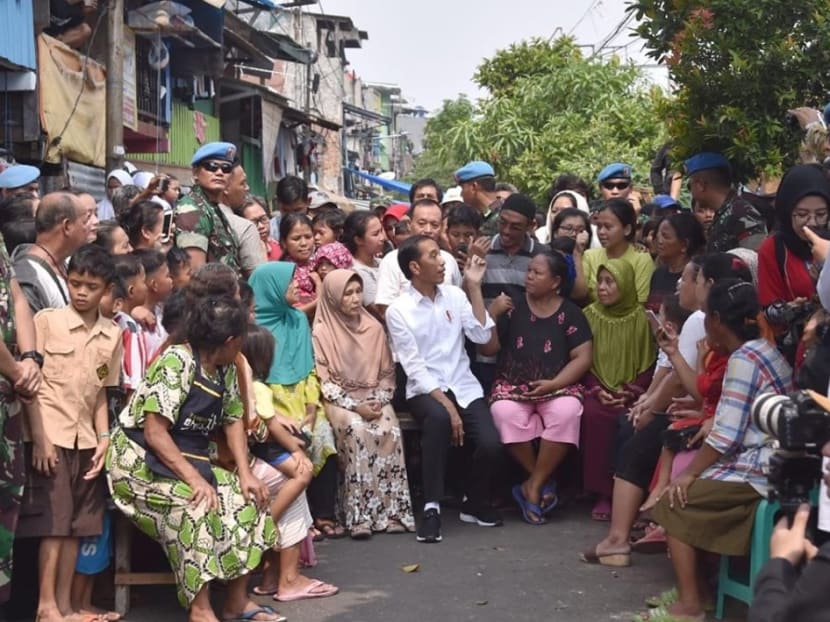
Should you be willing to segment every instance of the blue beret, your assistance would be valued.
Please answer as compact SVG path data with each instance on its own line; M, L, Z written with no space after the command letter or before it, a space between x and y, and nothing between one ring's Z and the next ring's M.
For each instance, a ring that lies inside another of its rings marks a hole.
M37 180L40 175L40 170L36 167L28 165L14 165L4 170L0 175L0 188L5 189L13 189L25 186Z
M236 161L237 153L237 149L234 144L225 142L212 142L204 145L197 150L194 155L191 162L191 166L196 166L202 161L207 159L222 160L232 163Z
M686 174L689 176L702 170L715 169L722 169L731 170L729 162L722 154L710 152L701 152L691 157L685 161Z
M827 104L824 109L823 112L823 118L826 125L830 125L830 104Z
M495 176L495 171L491 165L482 161L471 161L456 171L454 175L457 182L460 183L464 183L485 176Z
M608 165L601 170L597 178L600 183L609 179L620 178L627 179L631 179L632 168L629 164L619 162Z
M658 194L653 197L652 202L660 208L663 209L669 208L682 209L682 206L679 202L669 195L663 194Z

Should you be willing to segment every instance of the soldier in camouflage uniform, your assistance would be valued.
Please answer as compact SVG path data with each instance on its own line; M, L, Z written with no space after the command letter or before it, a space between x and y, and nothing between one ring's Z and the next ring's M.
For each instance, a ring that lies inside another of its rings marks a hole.
M498 234L498 216L502 203L497 197L495 187L496 183L494 169L488 163L480 161L472 161L456 171L454 175L457 182L461 187L462 200L468 205L479 210L482 215L483 223L479 231L482 236L492 237Z
M27 302L17 282L3 241L0 236L0 335L2 339L0 346L0 604L5 603L10 596L14 536L23 494L24 476L23 441L22 435L23 427L17 393L30 398L36 393L40 380L40 366L42 359L35 351L35 338L33 321ZM13 357L19 350L24 350L17 362Z
M755 207L736 193L731 184L730 164L721 154L703 152L685 161L686 171L689 178L690 190L697 209L701 211L714 211L714 216L708 231L707 246L707 253L724 252L741 247L757 251L761 243L768 234L765 220Z
M180 199L176 206L177 246L188 251L191 258L191 266L194 270L207 262L219 262L229 266L241 277L241 269L239 244L225 215L218 206L233 168L238 164L235 146L229 143L215 142L203 146L193 155L192 164L196 183L189 195Z

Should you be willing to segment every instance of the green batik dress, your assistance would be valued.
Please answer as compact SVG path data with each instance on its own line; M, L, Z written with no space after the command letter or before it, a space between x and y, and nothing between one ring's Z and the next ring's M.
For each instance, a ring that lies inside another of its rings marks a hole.
M0 376L0 603L6 602L10 596L13 543L23 493L24 479L24 466L22 436L22 418L19 414L20 410L12 384L4 377ZM14 309L11 287L14 272L3 240L0 236L0 337L13 355L17 351Z
M122 429L142 428L147 413L156 413L174 423L188 394L196 369L195 357L187 346L177 345L167 349L151 366L119 418L119 425L113 433L107 460L108 481L114 503L139 529L162 544L176 578L180 603L187 609L204 584L216 579L227 581L249 573L260 564L262 552L276 545L277 532L269 514L244 501L238 477L227 470L214 466L220 510L207 512L202 504L194 508L188 503L193 490L183 482L158 476L149 470L145 462L145 450L129 439ZM238 420L243 413L235 367L231 366L224 373L224 424Z

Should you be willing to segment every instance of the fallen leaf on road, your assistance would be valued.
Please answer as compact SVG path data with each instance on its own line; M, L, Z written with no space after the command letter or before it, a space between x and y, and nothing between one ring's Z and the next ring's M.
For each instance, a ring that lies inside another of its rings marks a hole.
M413 573L418 571L421 565L417 564L412 564L410 565L403 565L401 568L402 571L406 573Z

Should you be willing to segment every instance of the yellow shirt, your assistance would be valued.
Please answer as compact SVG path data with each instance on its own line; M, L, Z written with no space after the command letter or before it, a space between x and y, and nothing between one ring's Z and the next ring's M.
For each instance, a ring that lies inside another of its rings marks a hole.
M644 305L649 298L651 278L655 268L653 259L647 251L641 250L630 243L628 248L621 258L629 262L634 269L638 301ZM588 303L596 302L596 285L598 268L609 259L605 248L597 248L586 251L583 256L583 269L588 290Z
M97 447L97 436L94 426L94 413L97 399L105 387L119 385L123 350L120 329L112 320L100 316L95 324L89 330L79 314L71 306L60 309L46 309L37 313L34 318L36 333L36 350L44 356L41 385L37 396L46 435L54 445L65 448L89 449Z

